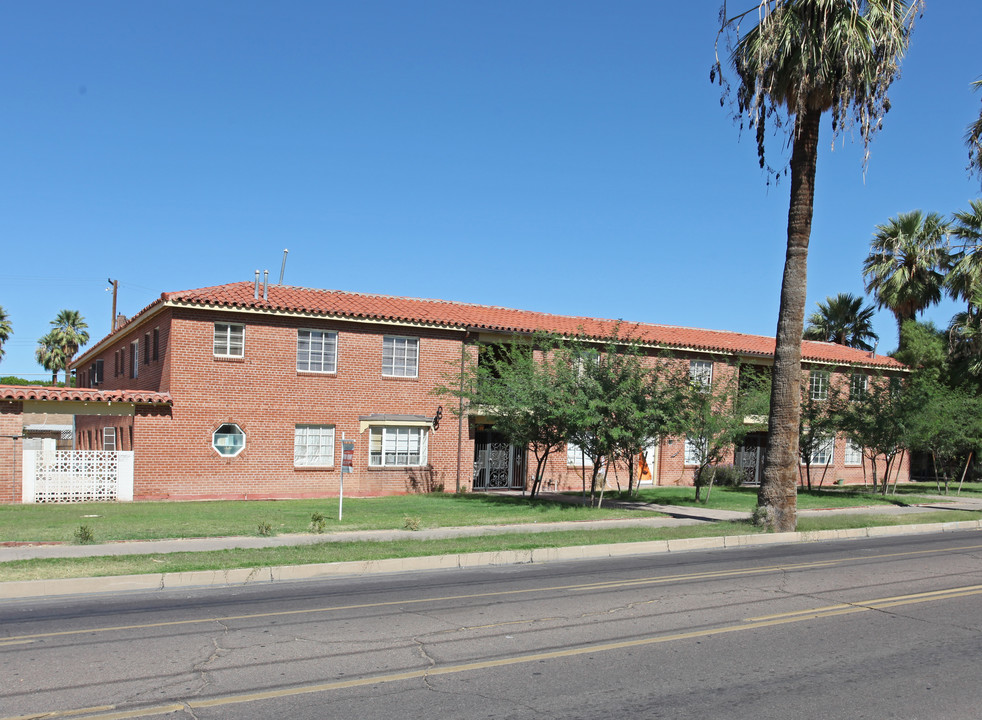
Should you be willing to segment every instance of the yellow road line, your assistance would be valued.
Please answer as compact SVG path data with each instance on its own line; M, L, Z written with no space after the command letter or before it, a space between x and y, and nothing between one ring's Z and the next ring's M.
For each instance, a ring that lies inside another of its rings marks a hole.
M870 555L857 558L769 566L736 570L714 571L603 582L530 588L457 595L397 600L249 614L112 626L20 635L3 638L3 642L49 638L211 623L225 623L233 621L305 615L353 610L456 601L562 591L585 591L704 579L747 576L751 575L835 566L862 560L881 559L982 549L982 544L962 547Z
M392 683L416 679L504 667L661 644L682 640L702 638L795 623L820 618L826 618L871 611L880 607L891 607L982 594L982 586L966 586L947 590L878 599L845 606L832 606L743 622L725 626L615 642L600 643L554 651L527 654L491 660L466 663L338 681L312 684L293 688L236 694L127 710L117 710L113 707L98 708L35 714L0 720L32 720L74 716L82 720L124 720L130 718L143 718L182 710L224 706L360 687Z

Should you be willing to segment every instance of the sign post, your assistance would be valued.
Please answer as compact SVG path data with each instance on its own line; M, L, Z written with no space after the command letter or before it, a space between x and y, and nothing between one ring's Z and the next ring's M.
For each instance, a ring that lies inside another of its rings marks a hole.
M353 460L355 441L346 441L344 432L342 435L342 461L340 479L339 502L339 514L338 518L340 523L343 516L343 490L344 474L353 472Z

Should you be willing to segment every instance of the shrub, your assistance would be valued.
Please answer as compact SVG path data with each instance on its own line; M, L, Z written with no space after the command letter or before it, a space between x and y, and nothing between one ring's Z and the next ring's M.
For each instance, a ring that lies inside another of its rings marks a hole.
M732 465L717 465L715 469L714 485L725 487L740 487L746 478L742 468ZM708 486L711 477L713 477L714 466L708 466L703 469L695 483L700 487Z
M421 523L421 518L409 516L405 516L404 521L404 528L411 531L418 531L420 527Z
M325 531L326 521L324 515L319 512L314 512L311 516L311 522L309 526L309 531L313 533L320 534Z
M259 535L264 537L268 537L273 535L272 527L270 523L266 521L260 521L257 527L257 531Z
M90 544L94 542L94 533L91 527L87 525L80 525L74 532L74 540L76 544Z

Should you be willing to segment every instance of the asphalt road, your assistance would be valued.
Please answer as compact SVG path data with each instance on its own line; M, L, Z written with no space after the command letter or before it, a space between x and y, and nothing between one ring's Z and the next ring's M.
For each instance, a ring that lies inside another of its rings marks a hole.
M0 717L174 718L690 718L974 718L982 715L977 663L982 649L982 533L967 532L562 563L420 573L199 591L135 593L0 603Z

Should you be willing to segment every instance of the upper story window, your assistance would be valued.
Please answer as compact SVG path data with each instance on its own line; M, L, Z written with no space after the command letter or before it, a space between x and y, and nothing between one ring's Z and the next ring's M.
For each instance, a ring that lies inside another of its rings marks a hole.
M298 333L297 346L297 371L335 373L337 364L337 333L333 332L301 329Z
M812 371L810 374L810 398L814 401L824 401L828 399L829 389L829 373L822 371Z
M101 384L104 380L104 362L101 358L94 361L90 369L91 384L96 385Z
M833 459L834 443L834 437L830 437L823 439L817 439L816 446L810 453L808 459L808 464L815 465L825 465L831 463ZM803 453L801 462L805 465L805 457Z
M690 366L689 371L690 375L690 379L694 387L706 390L712 387L713 367L712 361L690 361Z
M868 376L863 374L852 374L850 378L850 400L861 400L866 396L868 388Z
M155 328L152 332L152 360L155 361L159 360L159 328Z
M139 370L139 341L134 341L131 343L130 364L130 369L129 374L130 378L137 378Z
M383 376L402 377L417 377L418 371L419 339L414 338L391 336L384 336L383 343L382 372Z
M216 322L214 326L214 347L213 352L216 357L244 357L244 325L238 324Z

